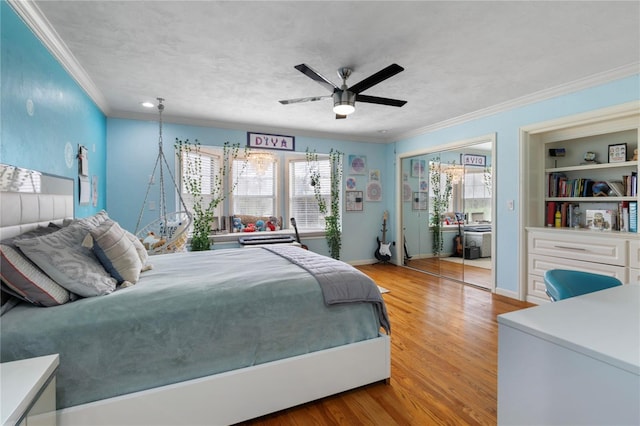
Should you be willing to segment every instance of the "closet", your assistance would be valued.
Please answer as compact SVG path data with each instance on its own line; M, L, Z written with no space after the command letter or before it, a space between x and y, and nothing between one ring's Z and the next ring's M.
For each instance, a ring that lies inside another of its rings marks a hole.
M492 221L494 209L494 170L493 163L495 144L495 135L490 135L450 144L422 152L412 152L400 156L400 213L403 243L401 247L404 266L442 277L490 289L494 288L493 230Z

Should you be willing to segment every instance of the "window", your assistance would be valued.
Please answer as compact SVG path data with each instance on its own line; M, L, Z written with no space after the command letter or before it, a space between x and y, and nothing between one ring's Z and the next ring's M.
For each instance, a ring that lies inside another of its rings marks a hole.
M233 188L231 206L231 214L236 214L262 216L277 216L277 172L277 161L270 161L263 165L259 170L253 162L242 159L237 159L233 161L231 181L230 185L237 185Z
M200 147L200 156L192 152L185 152L181 166L180 184L183 200L188 210L193 212L194 201L194 197L188 189L188 182L190 181L200 185L199 191L202 195L203 205L207 205L211 202L216 191L222 190L221 185L217 180L220 167L221 155L219 150L207 147ZM222 206L218 205L215 210L214 215L220 217ZM177 208L182 211L182 205Z
M491 195L491 173L490 168L466 167L464 177L464 210L471 213L471 217L466 218L471 222L483 220L490 221L491 217L492 196Z
M290 217L295 217L298 229L323 229L325 225L324 216L319 211L318 203L315 198L314 191L310 178L311 172L310 166L305 157L298 159L293 159L289 161L289 211ZM330 204L330 181L331 171L330 162L328 156L322 155L318 155L317 165L320 176L320 183L321 193L328 207Z
M243 158L234 159L228 176L219 176L223 159L222 147L200 146L200 157L194 153L185 153L179 174L182 197L188 210L193 211L194 199L187 187L188 179L200 181L201 191L204 203L208 204L214 197L223 194L229 194L225 202L219 204L215 209L214 216L225 217L235 214L262 216L285 216L283 226L286 228L290 218L294 216L299 230L324 230L325 224L324 215L320 213L311 182L311 168L304 154L288 154L289 160L285 163L278 161L278 154L273 155L273 160L259 165ZM313 167L318 167L321 192L327 206L330 207L331 171L329 156L319 154L317 163L313 162ZM281 179L285 172L288 179ZM218 228L215 222L213 228Z

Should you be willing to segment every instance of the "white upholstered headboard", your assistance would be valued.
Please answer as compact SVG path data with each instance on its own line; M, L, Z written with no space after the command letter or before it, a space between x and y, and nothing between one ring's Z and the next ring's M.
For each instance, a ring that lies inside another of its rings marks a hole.
M47 226L49 222L60 223L66 218L74 218L74 183L73 179L48 175L33 171L0 164L0 240L11 237L40 226ZM15 183L24 180L25 173L30 178L26 180L31 183L31 176L37 175L38 185L32 185L20 186Z

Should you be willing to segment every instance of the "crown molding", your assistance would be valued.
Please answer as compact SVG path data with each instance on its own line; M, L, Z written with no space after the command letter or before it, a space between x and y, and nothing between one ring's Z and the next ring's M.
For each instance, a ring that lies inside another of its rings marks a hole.
M31 0L6 0L9 4L31 30L70 75L96 104L106 116L111 112L105 97L95 84L86 71L76 59L64 42L37 5Z
M571 93L614 81L620 79L640 74L640 62L636 62L603 72L591 75L584 78L536 92L482 109L410 131L397 136L397 140L404 139L428 133L492 115Z

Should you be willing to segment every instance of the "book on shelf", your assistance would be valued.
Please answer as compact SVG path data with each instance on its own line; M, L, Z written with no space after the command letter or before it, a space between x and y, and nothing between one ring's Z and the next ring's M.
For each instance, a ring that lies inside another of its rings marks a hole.
M619 180L615 180L617 181L606 181L607 185L608 185L612 192L610 195L614 196L618 196L620 197L625 195L625 190L623 182Z
M629 202L625 201L619 203L618 211L619 219L618 223L618 227L621 232L629 232Z
M555 222L556 202L550 201L549 203L548 201L546 206L547 208L545 225L548 227L553 227Z
M638 232L637 225L638 218L637 217L637 201L630 201L629 204L629 232Z

